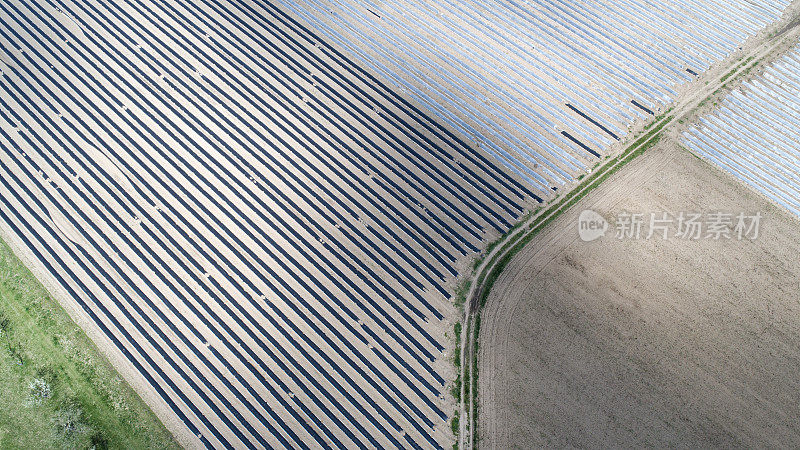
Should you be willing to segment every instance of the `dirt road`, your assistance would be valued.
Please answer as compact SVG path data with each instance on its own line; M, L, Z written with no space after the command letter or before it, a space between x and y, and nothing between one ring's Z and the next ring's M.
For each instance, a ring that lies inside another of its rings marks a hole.
M740 186L734 180L670 143L654 148L554 222L516 257L496 283L482 316L480 363L480 447L559 446L756 446L799 445L800 437L792 418L798 416L800 378L792 368L800 356L800 322L798 314L800 228L796 220ZM763 231L756 241L615 240L612 222L609 235L589 244L580 240L577 231L578 213L589 208L612 220L619 212L764 211Z
M795 3L789 10L782 21L773 25L744 44L738 53L713 67L695 82L686 87L674 104L662 134L671 137L676 136L697 117L715 105L710 99L719 98L743 81L752 70L769 62L791 48L798 38L798 29L792 25L800 10L800 3ZM471 404L462 402L461 412L460 447L465 448L472 448L475 434L467 431L467 426L474 421L468 412L473 409ZM466 298L470 308L466 311L464 323L471 323L474 312L477 308L476 301L486 287L473 279L472 287ZM533 216L513 233L506 237L505 242L514 242L527 232L528 224L534 224L550 216L556 216L562 213L560 209L552 213L547 212ZM473 276L487 272L506 250L502 243L485 257L482 263L473 274ZM471 360L474 346L474 336L469 332L462 345L462 351L467 361ZM624 150L630 142L624 142L609 153L614 155ZM628 189L629 193L636 189L636 184L618 187L621 189ZM637 165L632 165L623 169L624 173L632 172ZM467 380L474 376L468 365ZM610 180L606 180L603 187L607 190ZM572 214L577 214L578 208L572 207ZM469 402L469 398L462 393L462 398ZM557 225L549 224L550 228Z

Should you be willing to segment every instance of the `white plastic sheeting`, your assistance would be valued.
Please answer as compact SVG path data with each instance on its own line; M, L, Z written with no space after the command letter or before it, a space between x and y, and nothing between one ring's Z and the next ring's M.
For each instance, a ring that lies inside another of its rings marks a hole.
M689 149L704 156L791 212L800 216L800 46L771 66L758 78L744 84L725 98L714 113L702 119L697 126L684 133L683 142Z
M124 373L139 379L164 408L155 408L200 444L215 448L405 448L443 446L452 436L445 422L452 411L444 401L451 364L446 360L453 279L488 236L506 231L538 197L526 183L368 75L311 34L277 5L225 0L0 0L0 228L11 243L36 258L34 268L67 295L60 299L82 311L102 342L135 368Z
M673 99L678 86L704 70L737 48L745 39L779 17L789 0L690 0L659 2L641 0L574 2L563 0L500 0L476 1L432 0L279 0L318 30L413 97L443 121L464 133L543 192L565 183L596 160L615 138L625 135L629 123L648 114L631 102L635 101L653 112ZM567 103L592 119L588 120L567 107Z

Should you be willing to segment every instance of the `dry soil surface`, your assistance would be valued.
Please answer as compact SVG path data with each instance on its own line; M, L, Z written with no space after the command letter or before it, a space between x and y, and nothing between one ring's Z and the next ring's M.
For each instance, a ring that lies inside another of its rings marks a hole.
M516 257L495 285L481 317L479 446L496 448L553 446L558 447L800 447L800 375L797 370L800 358L800 223L719 171L669 142L660 145L630 164L553 223ZM644 213L648 223L650 212L760 212L764 215L757 240L616 240L614 220L621 211ZM578 214L588 207L610 221L608 235L593 242L583 242L578 235Z

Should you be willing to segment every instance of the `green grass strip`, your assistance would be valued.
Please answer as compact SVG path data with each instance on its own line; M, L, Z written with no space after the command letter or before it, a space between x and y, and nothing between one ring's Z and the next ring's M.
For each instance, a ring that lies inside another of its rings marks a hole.
M91 341L13 253L5 242L0 240L0 448L83 448L156 449L179 448L171 435L141 399L111 366Z
M472 398L472 411L471 430L473 442L477 444L479 436L477 428L478 418L478 404L477 395L478 373L477 357L479 348L480 312L489 296L494 283L514 257L520 251L545 227L589 193L595 189L605 180L623 167L632 160L657 144L661 137L660 133L665 126L671 122L672 117L667 115L673 110L671 108L655 121L657 125L629 146L623 153L607 162L601 169L595 172L567 194L558 202L549 207L538 219L529 225L529 231L516 240L505 243L498 254L493 257L489 264L482 272L478 278L478 286L484 286L479 295L477 311L472 311L475 315L475 325L473 331L472 380L466 384L468 393L466 398ZM520 222L500 239L501 241L516 231L523 222Z

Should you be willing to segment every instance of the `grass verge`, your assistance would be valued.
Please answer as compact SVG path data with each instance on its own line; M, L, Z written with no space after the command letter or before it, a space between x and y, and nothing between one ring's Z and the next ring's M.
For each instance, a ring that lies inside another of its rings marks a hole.
M455 342L456 346L454 351L453 358L454 365L456 369L456 378L451 389L451 393L454 398L459 405L461 401L461 384L462 386L461 370L462 366L461 361L461 338L462 326L460 322L457 322L454 326ZM458 430L454 433L457 434Z
M599 170L594 173L567 194L559 201L548 208L538 219L529 225L529 231L522 238L506 243L503 247L501 253L494 256L491 262L478 277L478 286L484 286L479 296L478 311L483 307L494 282L510 259L536 235L539 230L556 218L559 214L552 214L559 210L564 211L570 207L594 189L603 181L623 167L637 156L656 144L660 138L660 131L671 121L671 116L661 116L657 121L658 125L628 147L622 154L610 160ZM512 251L507 251L512 247Z
M582 174L578 177L579 184L528 225L528 230L511 239L507 239L512 235L527 221L529 216L521 220L510 230L492 243L484 255L490 254L497 246L502 244L501 251L493 257L476 279L479 288L477 301L470 313L475 319L467 322L467 335L472 334L474 345L472 359L473 375L471 380L467 380L465 386L465 399L472 399L472 415L469 428L474 443L478 442L477 424L478 420L477 389L478 377L477 356L479 345L480 313L496 280L517 253L529 243L543 228L597 187L606 179L618 171L631 161L659 142L663 128L673 121L670 115L674 108L670 108L643 128L644 135L639 137L616 158L605 157L606 164L596 171L601 164L600 160L595 164L590 175ZM739 70L755 60L752 56L742 61L720 79L721 86L705 98L693 109L692 113L714 99L735 80L747 77L762 61L757 61L737 74ZM473 273L483 264L484 258L474 260ZM680 118L680 123L684 122L686 115ZM530 214L536 214L538 209Z
M0 448L180 448L171 435L147 406L110 365L91 341L13 253L5 242L0 239L0 393Z
M495 255L477 278L477 282L481 289L478 294L477 306L473 312L475 325L469 330L473 333L472 366L472 379L467 381L464 398L472 400L470 428L473 443L478 443L478 404L477 397L478 373L477 356L479 347L480 313L496 280L517 253L521 250L547 225L597 187L606 179L615 173L631 161L659 142L662 129L672 121L671 108L651 123L646 133L629 146L618 156L607 161L600 170L595 171L558 201L552 205L534 221L528 225L528 230L515 240L511 240L503 245L501 252ZM499 244L521 227L523 220L497 241Z
M478 440L478 423L477 419L478 415L478 369L478 362L479 338L478 340L481 322L480 314L477 314L475 318L473 347L471 363L472 365L471 396L472 404L472 417L473 417L471 429L473 438L472 439L474 446L477 446Z

